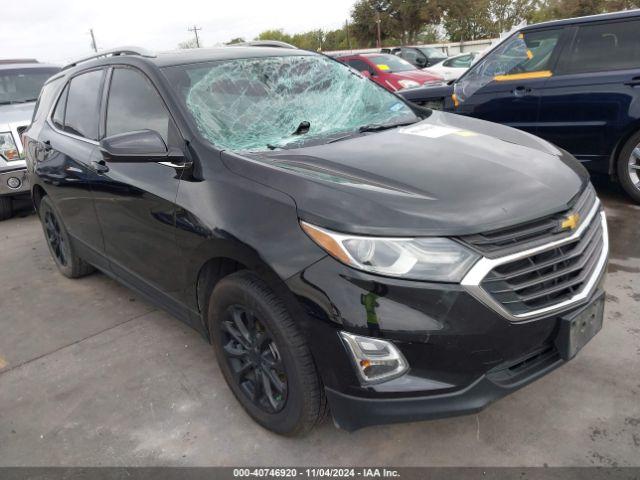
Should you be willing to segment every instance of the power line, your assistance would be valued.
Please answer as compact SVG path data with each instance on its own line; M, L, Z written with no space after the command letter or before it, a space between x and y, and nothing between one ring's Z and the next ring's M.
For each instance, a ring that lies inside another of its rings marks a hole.
M193 25L193 27L186 29L189 31L193 32L195 36L195 39L197 48L200 48L200 44L199 40L198 31L202 30L202 28L198 27L195 25Z

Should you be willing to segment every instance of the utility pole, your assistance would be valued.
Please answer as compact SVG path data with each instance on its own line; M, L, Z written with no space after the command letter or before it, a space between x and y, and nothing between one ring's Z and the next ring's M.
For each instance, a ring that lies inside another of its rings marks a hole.
M349 24L348 20L349 19L345 20L345 24L346 36L348 48L349 50L353 49L351 47L350 35L349 28Z
M200 48L200 44L199 40L198 31L202 30L202 28L196 27L196 25L195 24L192 28L188 28L188 32L189 31L193 32L195 36L196 44L197 48Z
M91 46L96 54L98 50L97 47L94 34L92 27L89 31L91 38Z
M381 36L381 23L380 12L378 11L376 12L377 16L376 22L377 26L377 48L381 48L382 47Z

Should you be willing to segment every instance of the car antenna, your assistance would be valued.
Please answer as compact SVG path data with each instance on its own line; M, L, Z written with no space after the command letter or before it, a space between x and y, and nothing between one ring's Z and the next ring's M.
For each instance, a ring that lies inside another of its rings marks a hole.
M294 135L300 135L308 133L310 129L310 122L306 121L302 121L297 128L293 134Z

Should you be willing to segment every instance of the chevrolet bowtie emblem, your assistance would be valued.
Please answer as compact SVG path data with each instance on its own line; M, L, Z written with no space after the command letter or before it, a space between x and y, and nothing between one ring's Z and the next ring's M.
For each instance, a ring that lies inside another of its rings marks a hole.
M574 230L577 228L580 222L580 215L577 213L573 213L560 221L560 226L561 230L568 230L566 229Z

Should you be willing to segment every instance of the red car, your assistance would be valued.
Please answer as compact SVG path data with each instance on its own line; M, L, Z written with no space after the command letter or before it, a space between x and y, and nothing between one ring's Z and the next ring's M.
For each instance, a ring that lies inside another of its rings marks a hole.
M424 85L440 84L444 80L440 77L423 71L406 61L392 54L370 53L372 54L361 54L342 56L336 59L359 71L364 75L390 91L394 92L398 90L420 87Z

